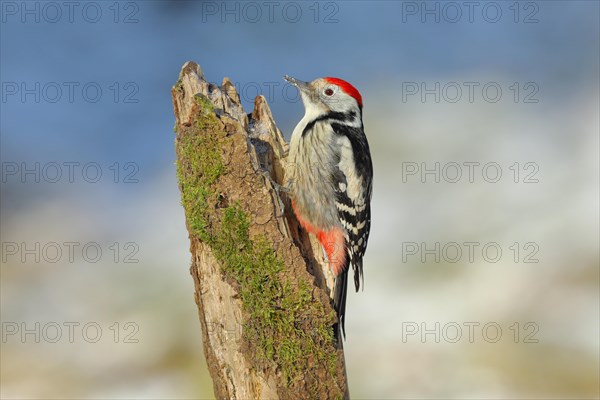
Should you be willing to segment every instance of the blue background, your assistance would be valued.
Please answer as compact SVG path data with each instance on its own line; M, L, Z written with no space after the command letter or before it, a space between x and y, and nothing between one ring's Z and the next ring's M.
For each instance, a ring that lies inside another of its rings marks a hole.
M92 264L81 256L53 263L3 253L1 273L3 332L1 370L2 398L211 398L212 388L203 357L189 265L188 243L175 175L171 89L184 62L198 61L208 80L219 84L226 75L236 84L249 113L256 94L266 95L277 122L287 140L304 110L282 79L284 73L305 80L334 75L352 82L363 93L365 124L375 163L372 234L365 262L365 292L349 294L346 355L351 392L357 398L534 398L598 396L598 177L599 3L594 1L476 2L471 16L466 2L275 2L272 16L264 2L197 2L191 1L77 2L72 20L62 2L1 2L1 156L3 167L1 199L2 243L99 242L104 252L101 261ZM78 333L73 343L66 339L67 328L56 344L33 336L5 335L13 324L35 330L35 323L99 323L103 338L92 344ZM410 255L405 251L412 243L427 248L471 241L499 244L504 252L498 262L487 262L479 251L475 259ZM104 175L93 184L77 168L73 184L64 177L55 184L44 178L43 166L64 162L97 163ZM452 184L442 167L467 162L498 163L503 179L491 184L480 173ZM479 329L471 342L464 322L497 323L502 329L501 340L491 344ZM135 322L137 343L114 342L110 325ZM439 162L439 183L433 175L407 175L408 164L431 169ZM11 166L33 168L39 162L41 177L6 173ZM485 97L481 87L491 83L503 91L497 102ZM136 263L124 263L125 243L137 244ZM537 263L524 263L525 243L535 243ZM536 183L523 183L527 162L537 165ZM524 343L526 322L535 323L537 343ZM95 103L81 90L88 83L103 89ZM406 335L410 325L437 331L438 335ZM434 94L408 93L406 89L423 85ZM73 101L69 100L64 82L76 82ZM115 263L109 245L118 242L122 252ZM460 340L452 343L453 333L454 322L463 328ZM33 89L39 83L39 92L22 97L21 85ZM133 171L137 183L123 183L124 174ZM509 247L516 241L521 249L516 261ZM477 83L471 102L465 82ZM509 167L520 162L518 183ZM518 341L510 328L516 321L520 324ZM115 162L120 173L116 184L111 167ZM56 85L65 89L54 103Z

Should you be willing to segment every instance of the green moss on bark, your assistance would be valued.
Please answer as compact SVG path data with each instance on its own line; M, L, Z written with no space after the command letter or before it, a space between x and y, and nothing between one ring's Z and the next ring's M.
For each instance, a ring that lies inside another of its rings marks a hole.
M284 271L285 265L264 236L250 238L249 229L252 221L239 203L218 207L219 197L215 189L221 176L227 172L222 155L222 150L230 138L225 135L222 125L215 115L210 100L201 95L195 95L195 101L201 107L193 126L184 128L178 135L178 155L177 172L189 231L210 247L227 278L237 284L244 312L243 337L246 347L255 354L250 360L258 371L277 364L288 386L298 382L317 364L326 365L331 378L335 379L337 353L333 344L332 324L336 317L312 296L312 283L305 279L292 280ZM317 393L319 383L317 379L309 390L313 394Z

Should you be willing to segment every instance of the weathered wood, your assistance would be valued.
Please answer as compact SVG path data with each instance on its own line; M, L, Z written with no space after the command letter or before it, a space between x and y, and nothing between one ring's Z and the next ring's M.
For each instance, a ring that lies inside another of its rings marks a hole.
M285 195L276 191L264 172L268 172L275 183L284 184L285 162L288 146L276 125L264 96L256 97L252 115L245 114L233 84L226 77L220 87L206 81L197 63L188 62L183 67L172 93L176 122L176 145L178 176L189 236L192 259L191 271L202 330L204 350L214 385L215 396L220 399L273 399L348 398L343 350L336 348L333 328L336 320L323 272L326 268L320 245L300 229Z

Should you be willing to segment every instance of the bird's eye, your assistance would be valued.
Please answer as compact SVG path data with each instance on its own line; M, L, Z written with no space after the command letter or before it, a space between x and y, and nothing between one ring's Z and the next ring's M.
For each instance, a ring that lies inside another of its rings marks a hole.
M324 94L328 96L332 96L334 93L333 89L329 88L327 88L324 92Z

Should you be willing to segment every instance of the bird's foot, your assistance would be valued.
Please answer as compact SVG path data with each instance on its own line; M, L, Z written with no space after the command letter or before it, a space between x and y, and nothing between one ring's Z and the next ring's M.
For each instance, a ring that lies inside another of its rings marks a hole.
M286 186L281 185L274 180L271 176L269 171L262 169L258 172L268 181L269 181L272 187L276 194L276 198L280 209L280 213L279 217L283 216L285 209L284 203L281 198L280 193L290 193L290 188Z

